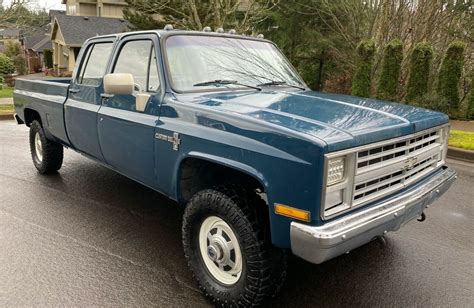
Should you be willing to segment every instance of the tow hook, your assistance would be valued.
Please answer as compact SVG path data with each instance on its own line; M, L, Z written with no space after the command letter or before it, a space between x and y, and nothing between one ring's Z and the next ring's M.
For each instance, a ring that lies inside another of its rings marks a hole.
M417 220L417 221L422 222L426 220L426 216L424 212L422 212L421 215Z

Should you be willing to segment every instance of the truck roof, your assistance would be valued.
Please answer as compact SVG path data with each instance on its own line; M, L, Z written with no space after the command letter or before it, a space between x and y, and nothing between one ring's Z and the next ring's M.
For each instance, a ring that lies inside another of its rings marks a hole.
M135 35L154 33L158 35L159 37L164 38L174 35L199 35L203 36L224 37L252 40L272 43L271 41L262 37L249 36L241 34L232 34L228 32L212 32L188 30L182 30L176 29L170 30L158 29L156 30L136 31L96 36L92 37L85 42L89 42L91 40L110 37L114 37L119 39L126 36Z

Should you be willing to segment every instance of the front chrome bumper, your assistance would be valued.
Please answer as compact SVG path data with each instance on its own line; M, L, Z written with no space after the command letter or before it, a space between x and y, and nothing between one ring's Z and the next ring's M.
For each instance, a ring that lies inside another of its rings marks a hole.
M296 222L291 222L291 249L294 254L312 263L318 264L338 256L363 245L375 238L383 235L389 231L396 231L405 223L419 216L423 211L427 207L448 189L457 177L457 173L448 167L444 167L432 175L425 181L414 188L362 211L344 216L321 226L311 226Z

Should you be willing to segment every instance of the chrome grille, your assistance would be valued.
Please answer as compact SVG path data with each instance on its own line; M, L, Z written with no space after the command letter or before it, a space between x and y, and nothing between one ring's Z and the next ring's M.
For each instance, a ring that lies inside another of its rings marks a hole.
M370 148L366 148L356 153L356 166L352 206L358 206L382 197L398 190L415 181L435 169L443 158L442 152L443 148L441 137L440 130L436 130L420 134L402 139L398 139L394 142L389 142Z
M414 151L421 149L439 141L440 137L437 131L426 134L402 141L395 143L377 147L371 149L358 152L358 162L357 164L358 168L368 167L374 165L394 159L398 157L403 156Z

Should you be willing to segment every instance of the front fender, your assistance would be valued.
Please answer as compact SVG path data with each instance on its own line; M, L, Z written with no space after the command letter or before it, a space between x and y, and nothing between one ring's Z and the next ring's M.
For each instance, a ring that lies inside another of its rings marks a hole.
M177 132L180 138L179 149L173 149L173 145L165 140L155 139L155 148L156 158L155 165L159 190L175 200L180 202L179 185L182 162L189 158L198 158L239 171L250 176L260 183L265 190L268 201L273 244L279 247L290 248L290 224L292 220L274 213L273 204L279 203L312 212L312 224L319 220L319 202L321 193L323 160L325 149L324 144L298 133L288 131L270 123L264 123L255 119L233 113L210 110L205 106L173 102L163 104L156 130L157 135L173 136Z

